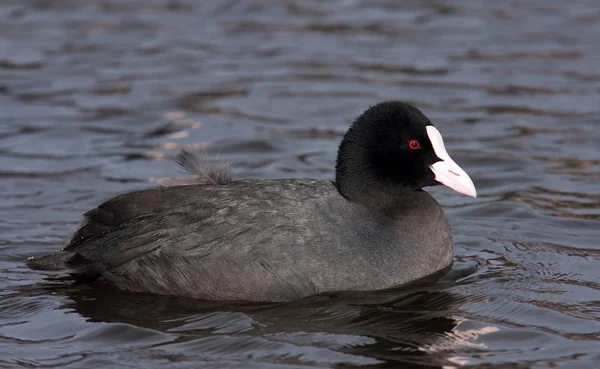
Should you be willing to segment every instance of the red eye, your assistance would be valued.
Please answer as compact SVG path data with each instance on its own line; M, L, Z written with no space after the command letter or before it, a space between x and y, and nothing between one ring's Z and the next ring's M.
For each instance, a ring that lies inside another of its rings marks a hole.
M409 143L409 147L412 149L418 149L420 148L420 144L419 141L415 140L411 140Z

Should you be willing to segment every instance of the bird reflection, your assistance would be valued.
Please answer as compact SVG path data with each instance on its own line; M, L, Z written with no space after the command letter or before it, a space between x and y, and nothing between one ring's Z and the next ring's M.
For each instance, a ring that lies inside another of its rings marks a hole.
M267 304L201 301L188 298L126 292L107 286L71 288L63 292L70 298L63 308L71 309L92 322L123 323L181 336L176 341L188 343L187 351L202 351L209 337L226 337L236 340L220 342L220 349L225 355L239 349L241 340L248 339L243 349L253 351L246 346L257 342L256 338L295 344L276 351L275 355L295 356L294 347L327 347L329 351L319 351L320 359L330 367L405 368L442 367L448 363L448 350L436 350L435 347L448 346L444 342L459 322L452 317L467 297L449 292L439 285L408 286L402 289L364 293L339 293L314 296L290 303L271 303ZM229 342L234 342L231 348L226 347ZM335 353L343 356L327 356Z

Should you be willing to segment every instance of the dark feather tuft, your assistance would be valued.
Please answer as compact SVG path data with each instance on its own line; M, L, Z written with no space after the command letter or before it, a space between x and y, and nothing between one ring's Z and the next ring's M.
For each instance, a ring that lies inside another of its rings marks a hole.
M231 183L233 175L230 162L220 161L213 165L210 165L206 159L202 159L196 154L186 149L182 149L178 155L176 161L183 169L193 176L192 178L187 178L183 179L179 178L173 178L163 181L162 184L167 186L176 185L206 184L221 185Z

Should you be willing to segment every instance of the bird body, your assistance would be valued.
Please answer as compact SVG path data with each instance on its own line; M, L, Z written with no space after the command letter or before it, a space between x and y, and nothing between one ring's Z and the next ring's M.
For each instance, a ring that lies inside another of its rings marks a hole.
M206 184L155 188L127 193L109 200L85 214L83 222L66 247L57 254L30 260L30 266L39 269L60 269L76 281L85 282L100 279L123 289L217 300L288 301L323 292L373 290L390 288L430 275L451 265L453 252L451 231L441 206L420 186L437 183L434 178L441 169L439 143L431 146L439 133L426 130L431 124L419 111L405 104L396 103L389 123L378 121L378 128L394 142L376 142L370 139L368 130L357 120L340 145L336 182L309 179L243 180L220 184ZM393 164L394 159L417 161L397 164L408 169L407 177L423 172L423 178L402 177L402 171L386 177L385 166ZM414 132L394 132L394 127L404 128L402 119L416 119ZM462 191L471 192L472 182L468 181L452 185ZM408 147L396 153L393 143L402 144L406 133ZM463 171L457 166L450 169L459 177ZM435 171L427 169L436 164Z

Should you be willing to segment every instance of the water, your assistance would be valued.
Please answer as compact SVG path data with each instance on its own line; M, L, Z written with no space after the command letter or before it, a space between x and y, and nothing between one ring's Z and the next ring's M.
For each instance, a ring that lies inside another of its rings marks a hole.
M600 357L600 64L600 9L595 0L562 2L534 1L487 2L469 1L275 1L97 0L93 1L4 0L0 7L0 368L138 368L254 368L373 367L596 368ZM24 267L26 257L60 249L84 211L117 193L152 186L162 178L182 175L172 161L182 145L231 161L237 178L304 177L331 179L338 141L352 119L370 105L386 99L400 99L419 106L443 132L449 152L473 178L480 196L476 201L441 187L429 189L446 209L455 236L456 262L451 275L440 283L383 293L321 296L289 304L249 305L217 303L43 283L43 275Z

